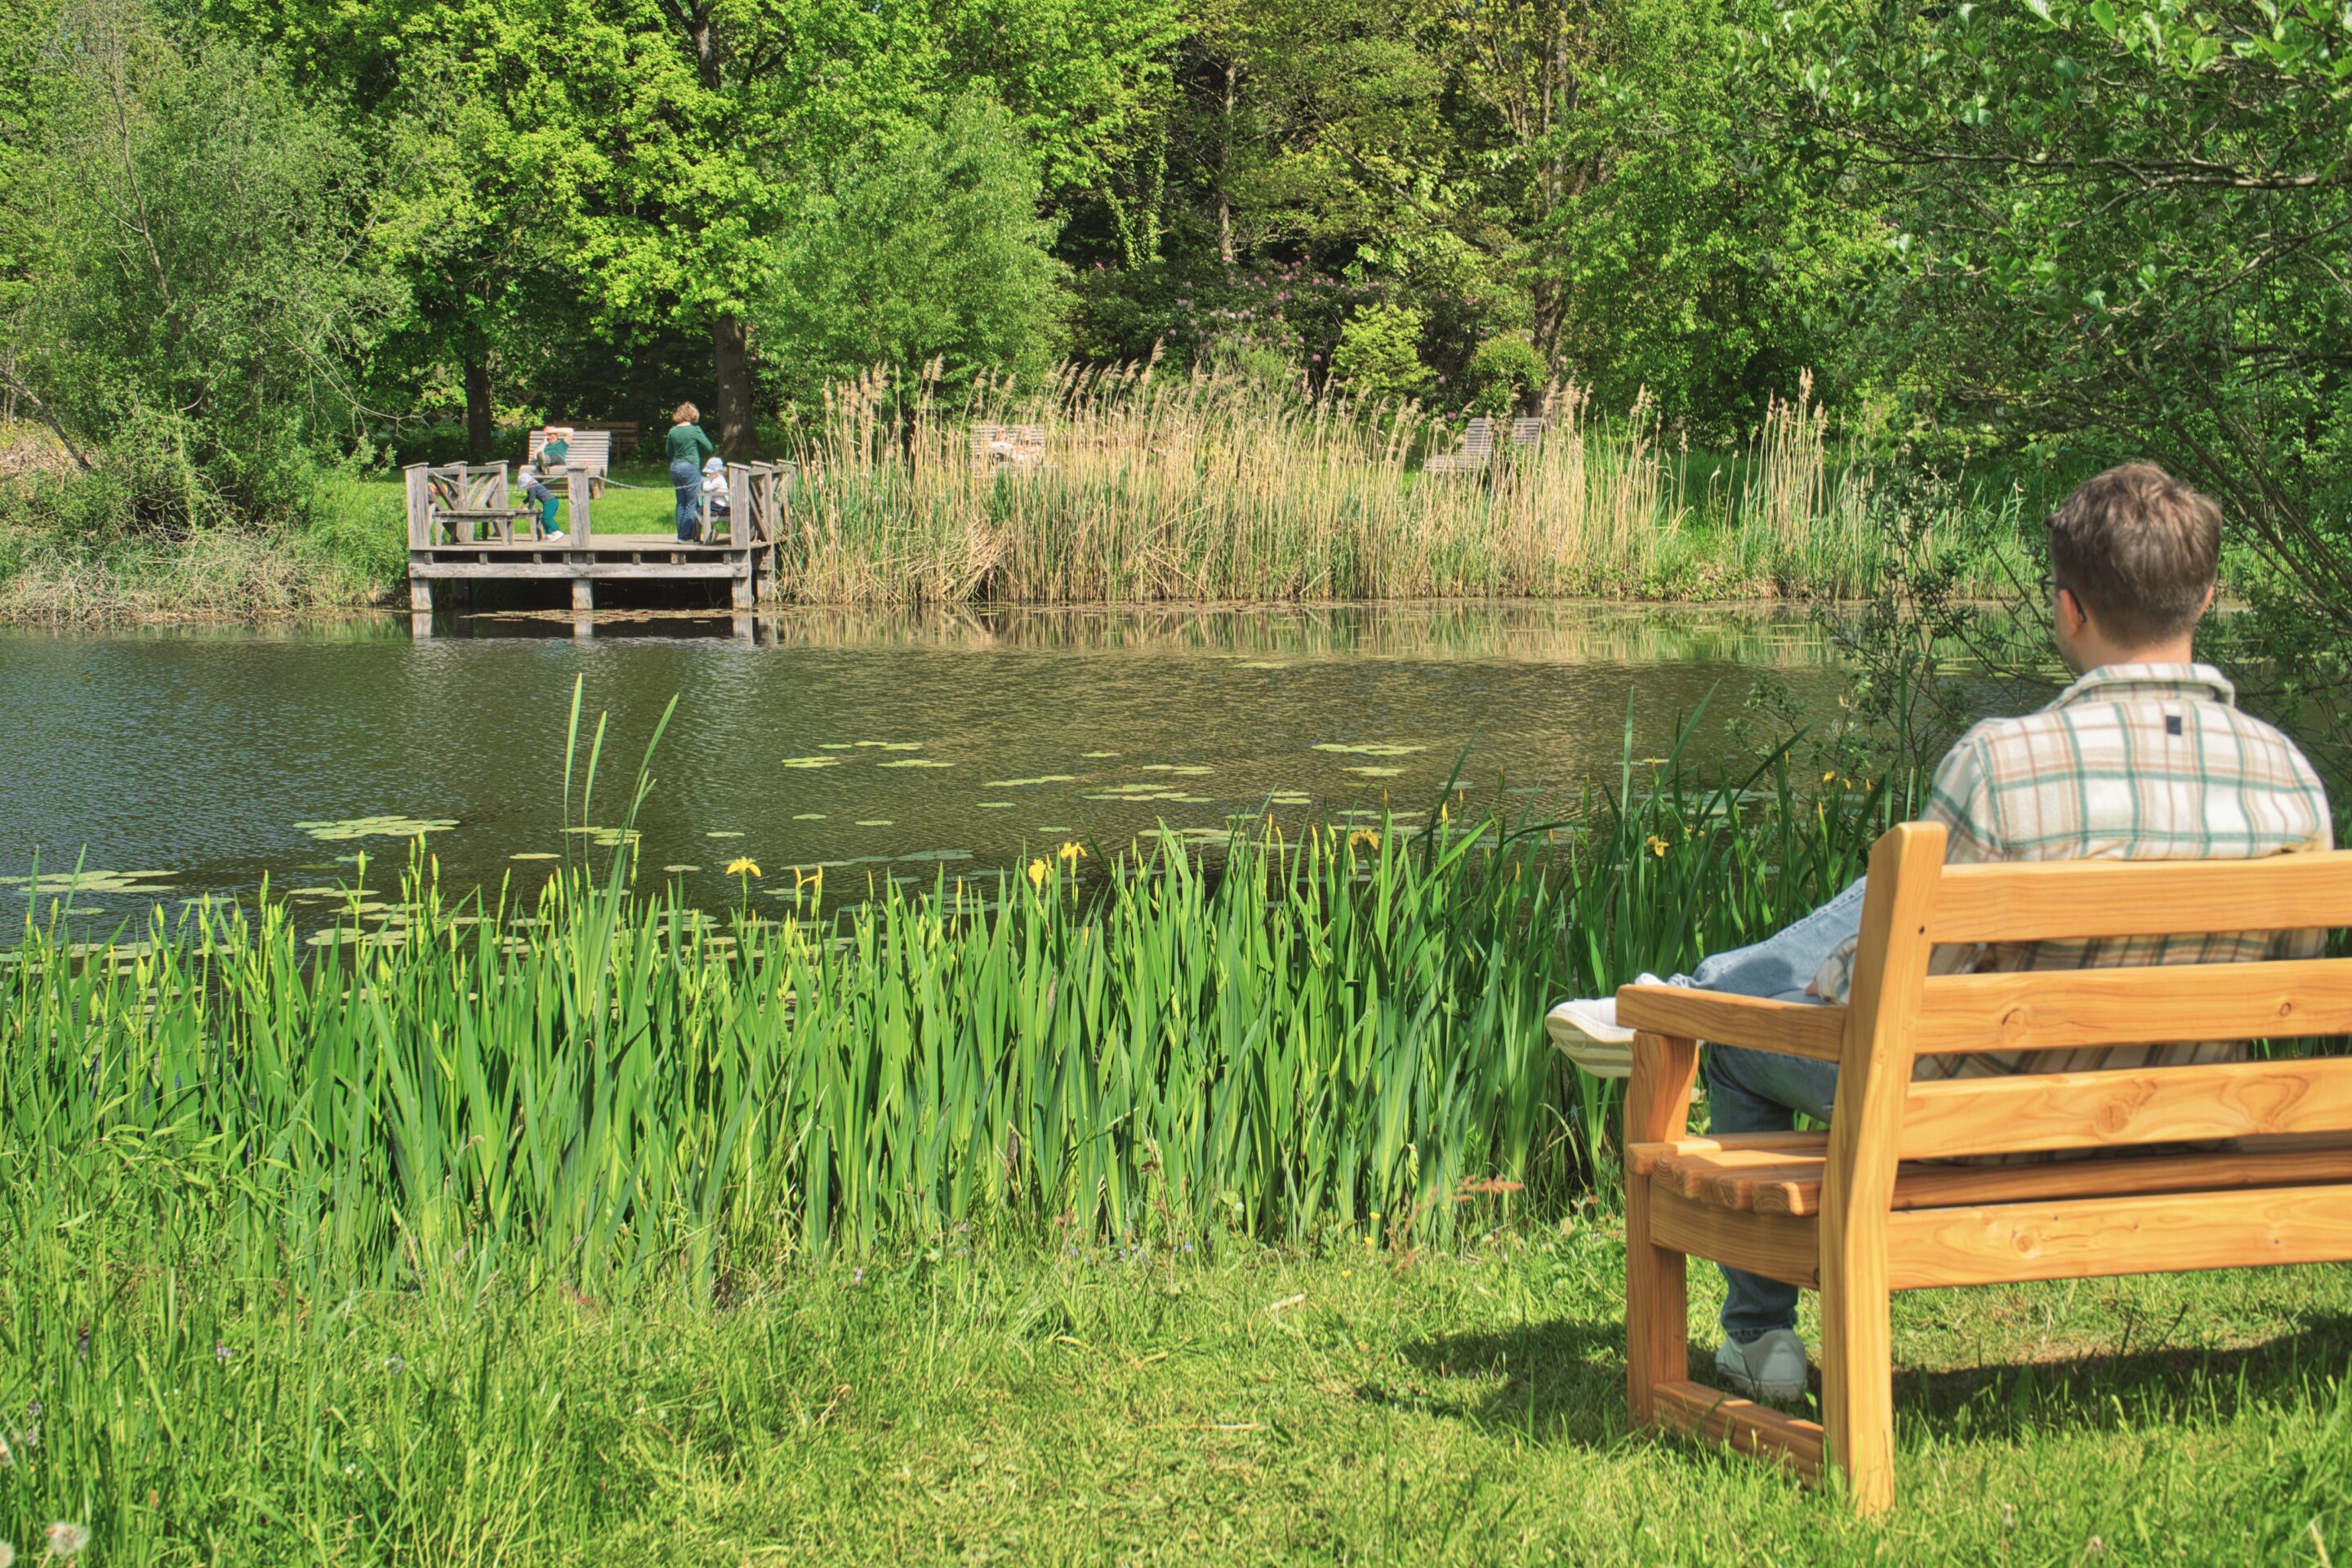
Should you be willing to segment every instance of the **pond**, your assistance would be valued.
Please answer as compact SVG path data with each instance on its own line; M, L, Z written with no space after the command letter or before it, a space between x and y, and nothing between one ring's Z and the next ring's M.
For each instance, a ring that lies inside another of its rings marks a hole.
M752 858L770 893L822 864L829 895L861 892L870 880L993 869L1076 839L1112 850L1161 830L1220 843L1237 816L1394 812L1418 823L1457 772L1475 803L1502 787L1540 801L1616 774L1625 749L1652 757L1711 696L1696 743L1713 751L1758 677L1780 679L1805 709L1832 711L1841 684L1822 636L1802 616L1547 603L1129 611L1001 611L905 619L821 611L762 617L748 638L724 620L620 614L577 639L568 617L477 616L422 643L389 616L302 628L0 635L0 876L14 905L28 872L101 871L74 907L89 921L137 919L152 900L342 886L367 850L371 888L391 889L413 833L426 827L445 888L537 887L563 853L600 837L565 834L562 785L567 712L575 677L584 681L584 734L600 710L613 719L590 826L617 826L631 777L666 703L678 700L638 823L640 870L708 908L734 902L730 860Z

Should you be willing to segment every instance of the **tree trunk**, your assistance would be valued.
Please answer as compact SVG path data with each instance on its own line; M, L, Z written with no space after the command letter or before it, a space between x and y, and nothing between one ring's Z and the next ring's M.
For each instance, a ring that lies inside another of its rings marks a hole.
M715 382L714 412L717 442L723 454L731 458L751 458L760 455L753 422L746 329L740 316L722 312L713 322L714 378Z
M1230 268L1236 259L1228 184L1228 167L1232 154L1233 121L1236 105L1238 64L1228 60L1223 72L1223 114L1220 129L1216 204L1217 244L1222 263Z
M494 414L491 398L491 385L486 355L478 353L466 361L463 370L468 460L474 463L486 462L490 457L494 440Z

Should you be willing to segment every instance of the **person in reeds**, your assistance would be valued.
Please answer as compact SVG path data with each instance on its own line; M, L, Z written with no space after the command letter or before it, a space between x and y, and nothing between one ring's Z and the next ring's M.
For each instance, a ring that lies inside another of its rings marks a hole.
M702 507L702 463L715 454L714 445L698 425L698 409L691 403L681 403L674 412L674 423L666 438L666 448L676 497L676 535L680 542L694 542L698 539Z
M2075 489L2048 521L2053 637L2076 680L2041 711L1982 721L1965 733L1937 768L1926 816L1948 829L1948 864L2087 858L2246 858L2332 847L2331 809L2315 769L2286 735L2236 709L2233 687L2216 668L2193 661L2193 627L2214 600L2221 519L2216 503L2150 464L2113 468ZM1845 1001L1865 887L1859 879L1829 904L1761 943L1712 956L1674 984L1786 1001ZM2324 931L2250 931L1937 947L1930 972L1950 973L2318 957ZM1834 1110L1836 1065L1710 1044L1705 1062L1711 1131L1730 1134L1790 1131L1799 1113L1826 1123ZM1808 1355L1796 1331L1797 1288L1728 1268L1717 1373L1728 1386L1755 1397L1795 1399L1808 1387ZM1920 1057L1915 1079L2181 1065L2231 1059L2243 1052L2236 1043L2190 1042L2163 1046ZM1609 997L1563 1002L1546 1020L1552 1041L1573 1058L1631 1043Z

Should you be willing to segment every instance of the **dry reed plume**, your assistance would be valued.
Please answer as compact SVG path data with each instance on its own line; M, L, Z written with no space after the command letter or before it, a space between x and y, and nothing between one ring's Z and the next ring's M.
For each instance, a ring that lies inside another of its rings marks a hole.
M828 604L1090 603L1496 596L1843 594L1864 585L1876 554L1857 479L1832 475L1822 417L1806 381L1794 403L1775 403L1734 484L1710 505L1694 506L1682 479L1687 455L1668 450L1648 400L1607 423L1574 388L1556 399L1546 432L1532 447L1501 447L1484 473L1423 475L1418 459L1459 440L1458 432L1418 406L1311 400L1217 376L1160 377L1150 364L1113 370L1071 368L1033 393L983 383L955 405L934 398L927 374L910 405L880 370L829 394L824 412L788 454L802 468L781 578L790 597ZM1037 461L1000 464L975 450L975 423L1038 428Z

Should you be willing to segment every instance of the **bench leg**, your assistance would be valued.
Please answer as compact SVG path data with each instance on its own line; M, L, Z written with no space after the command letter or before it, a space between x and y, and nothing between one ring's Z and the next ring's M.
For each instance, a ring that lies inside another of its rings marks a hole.
M1687 1379L1687 1268L1685 1254L1654 1247L1651 1239L1650 1178L1632 1172L1631 1145L1683 1136L1697 1068L1697 1046L1695 1040L1643 1034L1636 1037L1633 1072L1628 1087L1622 1142L1626 1155L1627 1276L1626 1300L1629 1416L1635 1428L1648 1428L1657 1422L1655 1389L1661 1384Z
M1685 1255L1653 1245L1650 1229L1649 1177L1628 1174L1625 1318L1627 1341L1629 1419L1636 1430L1657 1426L1655 1390L1661 1384L1680 1383L1688 1377L1687 1327L1687 1262Z
M1834 1268L1825 1268L1820 1307L1822 1326L1823 1428L1824 1458L1844 1473L1849 1498L1856 1512L1871 1516L1886 1511L1895 1500L1889 1306L1882 1247L1874 1279L1866 1267L1840 1279ZM1832 1248L1824 1247L1825 1265Z

